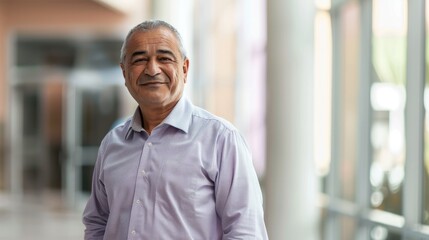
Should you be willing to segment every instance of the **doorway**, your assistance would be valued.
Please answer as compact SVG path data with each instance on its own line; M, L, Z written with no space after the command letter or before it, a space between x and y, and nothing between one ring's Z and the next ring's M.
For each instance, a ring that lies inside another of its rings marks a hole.
M120 106L122 97L123 79L118 65L121 42L115 39L97 40L50 39L22 36L16 38L15 51L15 60L10 87L11 97L10 131L11 151L9 162L10 166L10 185L12 193L20 196L27 195L37 196L54 192L64 197L68 203L73 204L83 196L87 196L91 189L92 170L94 166L99 145L102 139L116 121L121 118Z

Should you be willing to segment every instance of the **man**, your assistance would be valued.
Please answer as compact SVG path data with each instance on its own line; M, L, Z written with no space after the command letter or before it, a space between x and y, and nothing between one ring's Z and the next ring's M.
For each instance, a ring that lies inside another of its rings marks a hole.
M109 132L102 141L93 175L92 192L84 212L85 239L121 240L126 239L188 239L208 240L229 239L268 239L263 217L262 196L249 151L243 139L231 124L191 104L189 100L182 96L189 68L189 60L186 56L179 32L166 22L156 20L143 22L132 29L125 39L121 53L121 65L126 87L139 105L132 118Z

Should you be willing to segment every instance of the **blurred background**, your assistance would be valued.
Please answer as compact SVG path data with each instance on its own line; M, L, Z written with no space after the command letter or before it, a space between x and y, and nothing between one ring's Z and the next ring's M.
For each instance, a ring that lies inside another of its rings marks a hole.
M263 189L267 228L271 239L370 240L408 240L429 239L429 103L427 64L429 60L426 32L429 28L429 0L180 0L0 0L0 240L37 239L83 239L82 211L91 190L91 178L99 143L109 129L118 121L132 114L136 105L126 90L118 63L121 44L129 29L144 20L156 18L168 21L181 32L190 60L190 74L185 93L194 103L232 122L246 138L252 151L254 164Z

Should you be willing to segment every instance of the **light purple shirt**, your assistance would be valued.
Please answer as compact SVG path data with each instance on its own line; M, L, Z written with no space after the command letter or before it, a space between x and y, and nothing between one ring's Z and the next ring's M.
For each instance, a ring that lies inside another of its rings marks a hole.
M126 239L155 240L173 239L200 240L237 239L268 239L264 222L262 196L258 180L254 170L250 153L245 141L231 124L193 105L184 96L178 103L168 117L148 135L142 127L142 118L138 108L132 118L109 132L101 143L93 175L92 193L83 214L83 221L86 227L84 239L122 240Z

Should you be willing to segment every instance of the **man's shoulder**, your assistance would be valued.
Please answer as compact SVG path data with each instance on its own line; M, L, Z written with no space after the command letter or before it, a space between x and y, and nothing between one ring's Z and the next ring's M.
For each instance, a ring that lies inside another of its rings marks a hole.
M107 139L110 143L110 141L114 141L119 138L119 139L123 140L129 133L131 126L132 122L132 118L130 117L127 117L119 119L112 124L111 127L106 134L104 138L105 142Z
M237 131L234 125L230 122L222 117L219 116L212 113L207 110L197 106L194 106L192 113L193 122L196 124L202 124L206 127L211 127L233 131Z

